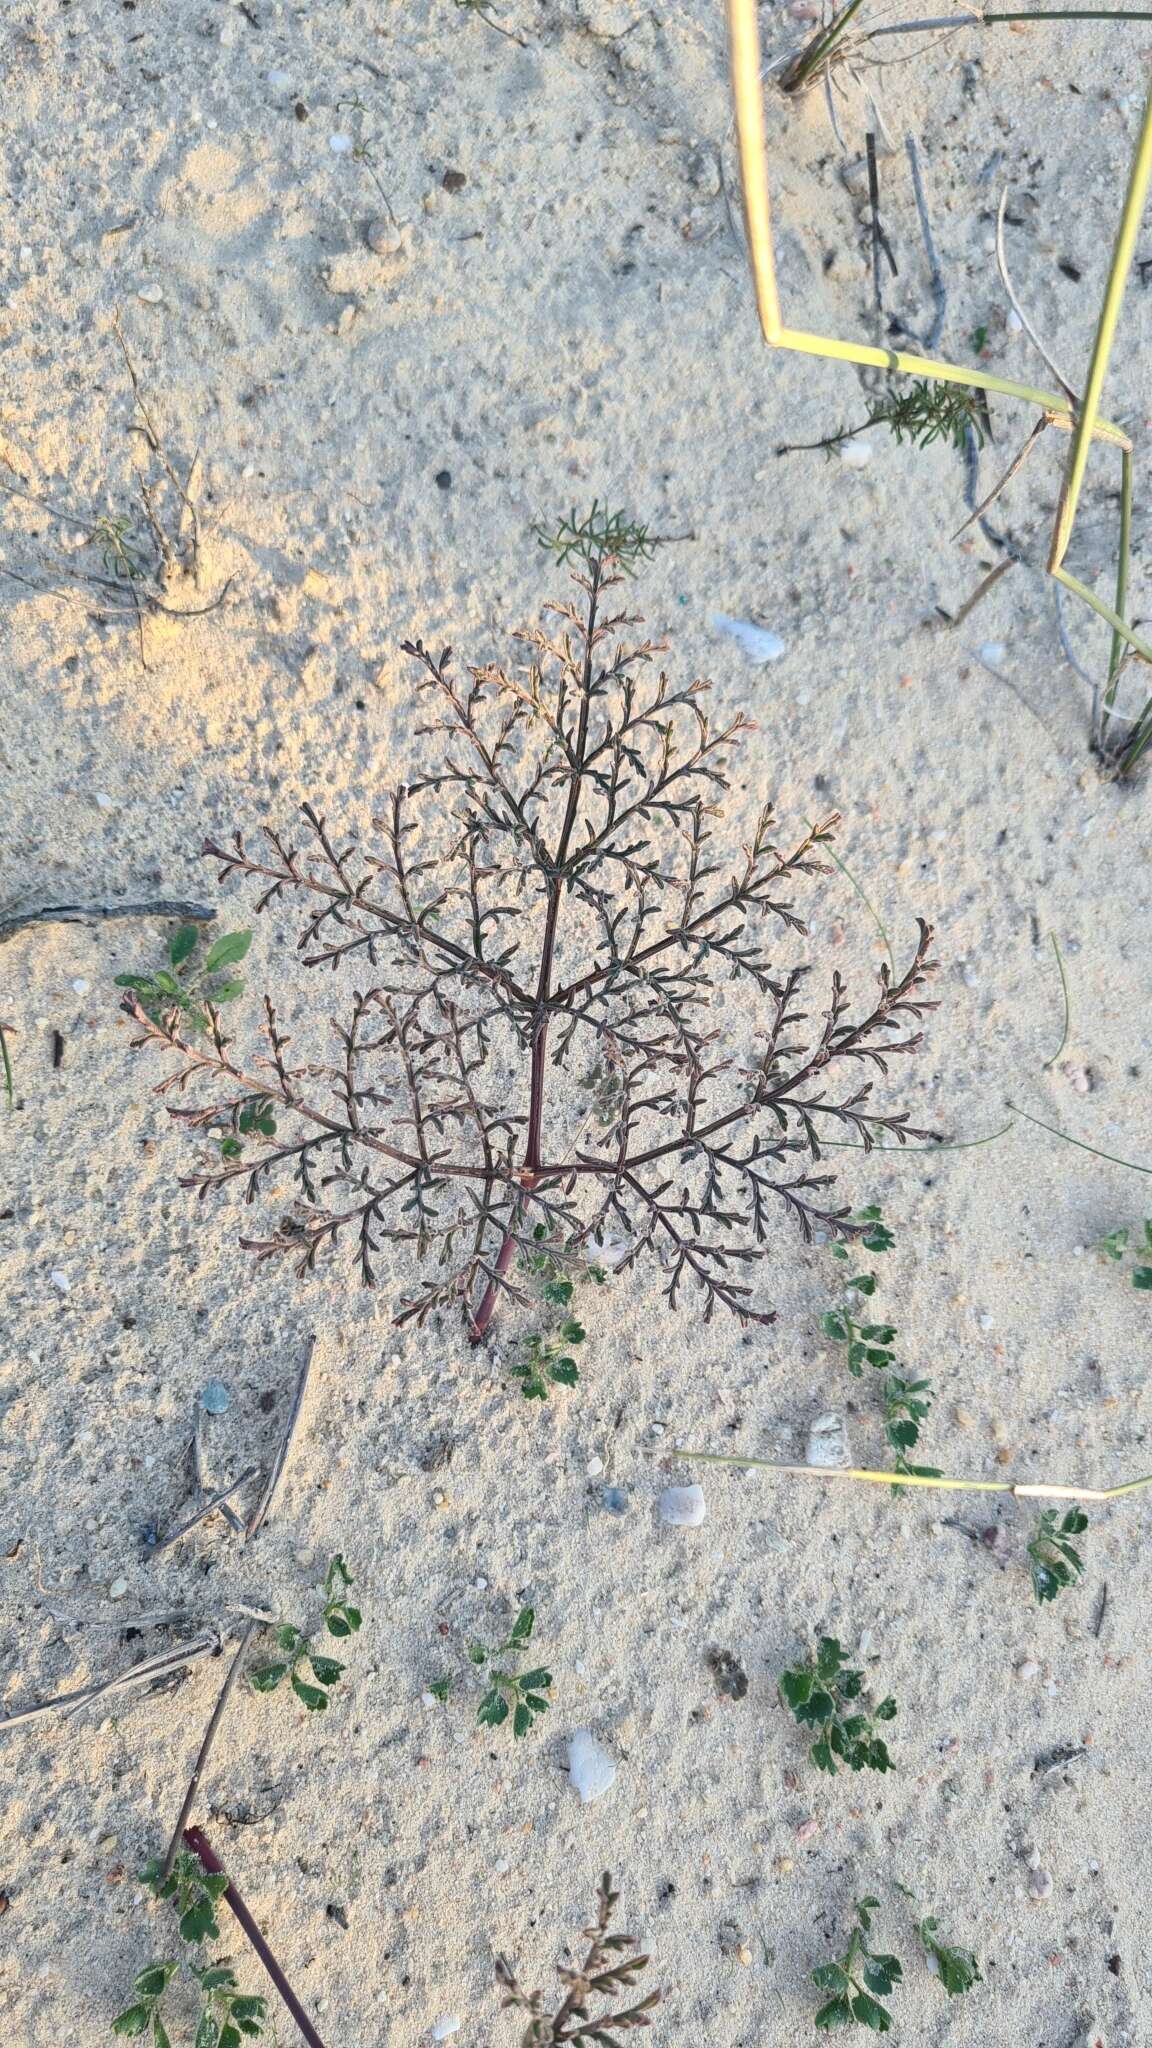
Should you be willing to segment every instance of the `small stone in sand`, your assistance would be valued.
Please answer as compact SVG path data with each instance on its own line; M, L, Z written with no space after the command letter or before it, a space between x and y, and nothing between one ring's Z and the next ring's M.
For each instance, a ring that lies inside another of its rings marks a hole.
M229 1404L229 1394L224 1382L213 1376L206 1383L200 1396L200 1405L205 1412L211 1415L219 1415L225 1413Z
M702 1490L698 1484L682 1487L669 1487L662 1492L659 1502L660 1520L666 1525L680 1527L696 1527L701 1525L705 1517L706 1507Z
M456 2015L448 2015L438 2020L431 2029L431 2038L436 2041L445 2040L459 2031L462 2023L460 2017Z
M617 1768L614 1760L588 1730L577 1730L571 1738L569 1745L569 1774L572 1785L578 1793L582 1803L590 1803L604 1794L613 1784Z
M628 1496L625 1490L614 1486L609 1486L604 1488L602 1495L602 1504L605 1510L613 1515L622 1516L628 1511Z
M1029 1895L1035 1902L1044 1902L1052 1896L1054 1885L1052 1874L1046 1869L1041 1867L1033 1871L1029 1881Z
M108 1591L109 1599L116 1600L122 1599L128 1591L128 1580L123 1577L118 1577L111 1582Z
M850 1461L846 1426L843 1416L835 1411L828 1411L816 1417L809 1427L806 1450L806 1462L810 1467L827 1468L846 1467Z
M57 1269L52 1271L50 1276L51 1282L61 1294L66 1295L70 1294L70 1282L67 1276L63 1271Z

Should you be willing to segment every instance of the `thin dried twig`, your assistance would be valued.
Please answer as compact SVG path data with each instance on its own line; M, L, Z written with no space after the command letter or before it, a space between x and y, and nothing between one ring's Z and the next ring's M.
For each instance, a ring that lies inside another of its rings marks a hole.
M82 923L151 916L191 923L211 923L217 916L215 908L176 900L161 899L153 902L141 903L47 906L14 913L0 920L0 945L6 943L24 929L43 923Z
M288 1419L262 1494L249 1519L246 1530L247 1539L251 1540L260 1529L272 1508L282 1480L293 1438L300 1416L306 1391L317 1339L313 1335L308 1338L306 1353L297 1382Z
M165 1857L160 1881L165 1884L171 1873L204 1771L230 1695L252 1638L258 1625L255 1621L248 1621L235 1655L227 1673L205 1732L172 1836Z
M193 1515L171 1532L157 1539L156 1544L149 1546L152 1556L169 1547L204 1520L242 1487L257 1475L258 1468L252 1465L226 1487L213 1494L197 1508Z
M997 267L1005 292L1022 327L1045 366L1062 390L1074 409L1079 401L1074 387L1055 363L1046 345L1039 336L1015 291L1008 273L1004 237L1004 224L1009 191L1006 185L1002 194L997 214L995 248Z
M77 1709L109 1693L128 1689L164 1677L190 1663L217 1653L220 1647L220 1636L213 1634L201 1637L188 1644L148 1657L122 1674L66 1693L16 1712L0 1720L0 1734L18 1725L26 1725L57 1712Z

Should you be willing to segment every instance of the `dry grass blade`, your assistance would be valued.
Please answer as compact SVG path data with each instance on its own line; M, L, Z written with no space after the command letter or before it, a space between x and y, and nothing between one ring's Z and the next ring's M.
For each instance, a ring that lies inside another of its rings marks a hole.
M297 1379L290 1411L262 1494L247 1524L246 1537L251 1540L266 1520L274 1504L283 1476L295 1432L300 1418L317 1340L314 1335L308 1339L305 1358Z

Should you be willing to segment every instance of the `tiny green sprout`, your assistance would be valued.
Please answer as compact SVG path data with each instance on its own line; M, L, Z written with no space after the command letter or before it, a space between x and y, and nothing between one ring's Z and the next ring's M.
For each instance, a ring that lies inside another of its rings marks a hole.
M875 1731L875 1724L893 1720L898 1710L892 1697L884 1698L870 1712L860 1705L865 1684L863 1671L847 1667L845 1655L837 1638L821 1637L814 1657L785 1671L779 1682L779 1695L798 1723L821 1731L808 1754L816 1768L836 1776L838 1759L854 1772L870 1769L886 1773L894 1768L886 1743Z
M871 1205L858 1212L849 1219L852 1224L868 1226L863 1232L856 1231L853 1235L853 1242L859 1241L865 1249L878 1254L886 1253L894 1249L896 1241L894 1232L884 1223L882 1209L877 1205ZM832 1255L841 1260L847 1260L850 1256L849 1247L838 1239L831 1244ZM872 1287L860 1289L865 1292L874 1292L875 1275L863 1276L872 1280ZM861 1286L858 1278L845 1284Z
M579 1382L579 1372L575 1361L569 1354L571 1349L585 1341L586 1331L575 1319L566 1318L553 1333L532 1333L521 1341L521 1357L511 1364L512 1375L521 1381L521 1391L526 1399L544 1399L548 1397L549 1383L571 1387Z
M816 2013L814 2023L817 2030L832 2030L857 2024L879 2033L891 2031L891 2015L883 2002L902 1981L902 1967L896 1956L870 1951L866 1938L871 1932L872 1916L880 1902L870 1897L856 1902L853 1909L855 1922L847 1950L838 1961L818 1967L810 1974L818 1989L831 1994Z
M846 1360L848 1369L853 1376L861 1377L865 1363L878 1370L886 1370L895 1363L895 1353L891 1348L896 1335L895 1325L857 1322L846 1310L826 1312L821 1318L821 1331L828 1338L847 1347Z
M151 2033L154 2048L170 2048L169 2036L162 2020L160 2006L169 1982L180 1966L177 1961L166 1961L150 1965L136 1975L133 1983L134 2001L112 2021L113 2034L129 2038Z
M314 1649L302 1629L292 1624L280 1624L274 1633L282 1658L252 1667L248 1679L257 1693L273 1693L286 1677L294 1694L311 1713L327 1710L330 1692L345 1671L343 1663ZM332 1558L324 1579L325 1603L323 1613L327 1632L338 1638L347 1638L358 1631L363 1620L360 1611L343 1600L342 1591L353 1583L340 1554ZM310 1667L311 1680L303 1675L303 1666Z
M1130 1233L1125 1226L1113 1231L1098 1241L1097 1248L1103 1256L1113 1262L1122 1262L1128 1249ZM1137 1265L1132 1268L1131 1279L1133 1288L1139 1291L1152 1291L1152 1265ZM1139 1249L1139 1255L1152 1255L1152 1219L1145 1219L1143 1226L1143 1242Z
M659 537L652 535L648 526L629 519L623 510L611 512L594 498L590 512L581 520L575 509L552 528L537 522L532 528L541 546L552 554L561 565L575 560L587 566L598 560L609 559L627 574L634 574L637 563L651 560L661 542Z
M177 1857L168 1878L163 1877L163 1859L152 1858L140 1874L140 1882L153 1892L158 1900L174 1900L181 1939L197 1946L207 1940L220 1940L220 1930L215 1907L227 1888L227 1876L206 1872L197 1858L183 1850Z
M885 1418L885 1433L887 1442L896 1455L896 1472L904 1476L925 1477L941 1477L941 1469L909 1464L906 1453L919 1441L920 1426L930 1411L933 1396L930 1382L925 1379L905 1380L894 1374L884 1382Z
M1033 1592L1038 1605L1055 1600L1059 1592L1077 1581L1083 1572L1083 1559L1069 1539L1083 1533L1088 1527L1088 1517L1079 1507L1072 1507L1058 1520L1059 1509L1049 1508L1040 1513L1036 1529L1026 1551L1030 1559Z
M551 1384L574 1387L581 1377L571 1350L586 1341L586 1331L575 1316L564 1315L551 1331L534 1331L520 1340L519 1354L510 1365L511 1376L520 1380L523 1398L547 1400ZM538 1282L543 1301L557 1310L568 1310L576 1282L558 1263L550 1247L547 1226L540 1222L533 1229L533 1248L522 1254L522 1262ZM601 1266L588 1267L588 1277L602 1285L607 1277Z
M240 1993L234 1973L228 1965L219 1963L193 1969L191 1974L200 1986L202 2002L193 2048L241 2048L242 2037L256 2037L262 2033L267 2017L267 2001L264 1996Z
M963 450L969 430L975 437L977 447L982 447L985 439L985 425L978 395L973 389L932 384L926 380L916 380L910 389L872 400L869 406L869 425L886 425L900 446L906 439L920 449L925 449L938 439L947 439L956 449Z
M936 1932L939 1922L930 1916L920 1921L918 1928L919 1937L926 1956L946 1995L950 1998L966 1994L983 1978L974 1952L947 1944L939 1939Z
M479 1671L487 1667L488 1688L479 1705L476 1719L481 1726L500 1728L511 1716L513 1736L518 1739L526 1735L537 1717L548 1711L551 1702L542 1695L552 1687L552 1674L542 1666L520 1674L505 1668L493 1660L505 1657L519 1658L531 1640L534 1627L534 1609L526 1606L520 1610L506 1639L494 1649L475 1641L467 1650L469 1662ZM456 1685L455 1678L448 1675L427 1688L434 1697L446 1705Z
M237 998L244 992L244 982L225 972L245 959L253 937L250 930L225 934L216 939L199 965L191 965L202 935L195 924L180 926L168 945L168 966L149 974L124 974L115 976L115 985L135 991L140 1007L153 1023L178 1010L185 1028L198 1033L209 1028L208 1006L214 1009ZM246 1104L237 1126L244 1129L243 1116L249 1112ZM267 1113L262 1104L258 1114Z
M969 346L974 354L980 355L988 344L989 331L986 325L978 325L969 336Z
M325 1603L323 1613L328 1632L338 1638L346 1638L358 1632L362 1624L362 1613L343 1599L343 1591L353 1584L342 1555L338 1553L330 1561L324 1580Z

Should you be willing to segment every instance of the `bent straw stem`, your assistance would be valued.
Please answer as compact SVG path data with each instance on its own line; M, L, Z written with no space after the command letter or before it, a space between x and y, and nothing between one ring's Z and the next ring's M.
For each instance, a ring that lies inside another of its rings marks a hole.
M1149 89L1109 270L1087 378L1079 410L1060 498L1049 560L1050 574L1060 571L1068 547L1086 469L1104 382L1152 173L1152 88ZM1119 630L1130 637L1120 620Z
M1019 1499L1067 1499L1099 1503L1136 1492L1152 1484L1152 1473L1111 1488L1102 1489L1061 1483L992 1481L945 1476L930 1476L869 1468L829 1467L779 1463L766 1459L709 1453L682 1446L675 1454L681 1461L770 1471L779 1475L880 1484L893 1488L916 1487L939 1490L1007 1494Z

